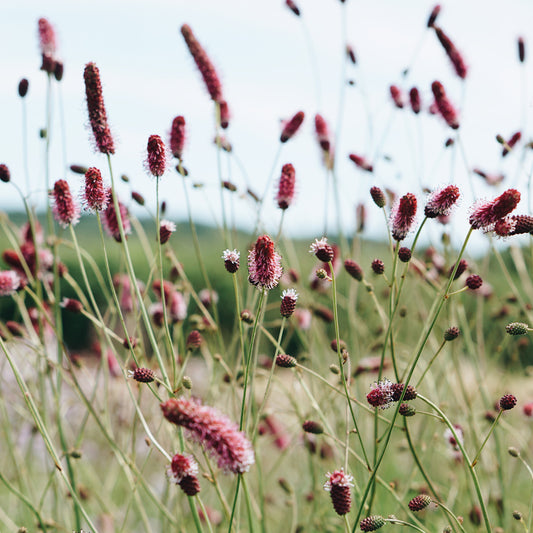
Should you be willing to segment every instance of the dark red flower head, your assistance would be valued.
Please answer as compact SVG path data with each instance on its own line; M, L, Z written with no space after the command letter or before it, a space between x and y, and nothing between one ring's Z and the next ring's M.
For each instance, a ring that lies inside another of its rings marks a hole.
M267 235L262 235L257 240L254 246L249 252L248 258L249 276L249 282L261 289L271 289L277 286L282 274L281 257L275 250L274 243L272 239Z
M411 193L406 193L394 207L391 212L391 226L393 238L398 241L404 240L410 230L416 216L417 204L417 200L415 195Z
M166 149L161 137L157 135L151 135L148 140L147 147L147 151L146 166L149 172L155 177L159 178L165 173L167 164Z
M285 210L292 204L294 198L295 186L295 169L291 163L283 165L276 198L279 208Z
M295 135L300 127L304 119L305 115L303 111L299 111L289 120L283 123L283 127L282 132L280 138L280 142L285 143Z
M54 216L61 226L65 228L70 224L75 225L79 221L80 213L79 207L73 200L68 183L64 180L58 180L54 185L53 194L54 204L53 208Z
M84 202L87 208L93 211L98 212L106 209L109 201L109 195L107 190L105 189L100 171L94 167L90 167L85 174L85 187L83 196Z
M440 114L444 119L449 127L453 129L459 129L459 124L458 113L448 98L442 84L438 81L434 81L432 84L432 91L434 96L437 109Z
M448 216L452 208L456 203L460 195L459 188L454 185L449 185L449 186L434 192L429 197L424 210L425 216L429 218L436 218L440 216Z
M181 160L183 155L183 151L185 142L185 128L186 124L185 120L183 116L178 116L173 119L170 135L170 149L174 157Z
M437 37L444 49L450 60L451 61L456 73L460 78L465 79L467 75L468 70L462 55L458 50L455 45L447 35L441 28L434 26Z

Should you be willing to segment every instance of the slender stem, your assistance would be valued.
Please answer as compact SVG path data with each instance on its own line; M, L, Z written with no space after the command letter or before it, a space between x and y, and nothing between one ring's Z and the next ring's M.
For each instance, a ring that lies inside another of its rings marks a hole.
M481 453L488 440L492 434L499 420L502 415L503 411L504 410L500 409L496 418L493 422L489 431L486 437L480 447L473 460L472 461L471 466L474 467L477 463Z

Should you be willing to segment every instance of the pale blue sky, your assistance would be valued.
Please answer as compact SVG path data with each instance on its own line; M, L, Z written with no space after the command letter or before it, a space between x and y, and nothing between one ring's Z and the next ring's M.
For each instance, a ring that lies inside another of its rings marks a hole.
M424 29L434 2L425 0L364 2L349 0L343 5L337 0L299 0L302 16L298 20L281 1L207 0L104 1L22 0L1 5L2 82L0 86L0 159L11 168L13 179L24 185L21 151L21 107L16 90L21 76L31 80L27 99L32 189L42 189L34 198L44 197L42 164L43 146L36 133L44 125L45 75L39 71L40 61L37 36L37 19L44 15L56 29L66 73L60 87L66 126L67 162L105 168L105 159L92 151L88 133L82 72L86 62L95 61L101 72L108 116L118 144L113 166L117 174L127 173L134 188L153 202L155 185L143 170L142 161L149 134L167 135L173 117L181 113L187 119L189 135L184 159L192 180L205 183L204 191L191 191L196 219L209 221L219 216L218 174L213 139L212 106L178 29L188 22L220 72L233 117L227 134L255 192L263 191L278 145L280 120L302 109L307 115L300 134L284 146L274 174L277 180L283 163L293 162L297 175L297 201L286 213L285 229L292 234L321 235L323 226L325 175L313 133L313 116L318 110L336 131L342 68L357 85L345 89L341 140L337 150L337 171L341 194L342 217L346 230L353 228L356 203L369 200L368 189L373 185L387 186L399 193L414 192L423 203L420 183L429 187L448 184L453 177L464 195L454 228L462 229L473 199L462 152L442 149L443 142L454 133L438 118L423 112L417 118L408 110L394 110L387 89L392 82L408 90L413 84L419 87L425 107L431 101L431 81L442 81L452 101L461 109L461 133L467 165L508 175L501 188L488 189L477 176L472 178L475 196L492 197L511 185L524 190L532 158L529 152L522 163L522 150L502 160L494 138L498 132L507 137L520 128L528 143L533 91L523 91L533 63L528 58L522 74L517 60L516 41L519 34L525 37L527 50L533 41L533 4L528 1L443 1L438 21L465 57L470 70L466 83L458 79L433 32ZM180 220L186 216L181 182L172 172L162 180L162 194L169 206L168 218ZM52 181L65 176L59 131L58 93L55 94ZM378 150L392 160L374 159L374 175L358 171L347 157L351 151L373 159ZM245 191L246 180L237 162L223 159L224 176ZM249 202L235 201L235 216L239 224L249 228L254 221ZM264 208L270 232L276 231L280 213L274 205L272 186ZM345 63L342 23L344 16L348 40L357 52L358 66ZM370 203L369 235L385 235L382 219ZM2 185L1 207L12 209L21 205L9 186ZM418 49L408 80L401 73L413 57ZM73 189L79 188L80 177L66 172ZM312 42L313 63L306 43ZM527 212L525 194L521 212ZM464 231L453 231L460 239Z

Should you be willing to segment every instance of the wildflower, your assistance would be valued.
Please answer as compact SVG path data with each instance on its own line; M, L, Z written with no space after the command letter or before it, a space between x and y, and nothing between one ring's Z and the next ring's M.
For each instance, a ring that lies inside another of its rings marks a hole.
M400 400L402 394L405 387L404 383L391 384L392 396L392 401L396 402ZM403 399L405 401L413 400L417 397L417 392L413 386L408 385L405 392Z
M416 512L424 509L429 506L432 501L430 495L422 494L415 497L409 501L408 506L411 511Z
M229 107L226 100L219 101L220 123L222 129L227 129L229 126L230 112Z
M502 151L502 157L505 157L516 144L520 141L521 137L521 133L522 132L518 131L512 135L510 139L504 142L504 145Z
M289 355L285 354L279 354L276 358L275 362L277 366L284 368L291 368L295 366L296 366L296 359L293 357Z
M295 289L285 289L282 293L281 297L282 301L280 307L280 312L281 316L285 318L289 318L294 312L298 295Z
M390 220L391 218L392 235L395 240L399 241L404 240L410 230L412 224L413 224L417 208L417 200L414 194L410 193L407 193L396 203L391 212Z
M397 108L402 109L404 106L403 96L399 88L395 85L391 85L389 89L392 98L394 103Z
M240 314L240 318L244 323L249 324L253 324L255 320L255 317L251 311L247 309L244 309Z
M450 327L445 331L444 336L444 340L449 342L456 339L459 336L460 332L459 328L455 327Z
M471 275L466 278L465 285L471 290L476 290L480 288L482 286L483 282L481 277L477 275Z
M202 345L203 339L200 333L196 330L192 330L189 334L186 341L186 346L187 350L192 350L197 349Z
M24 78L20 80L18 88L18 93L21 98L24 98L28 92L29 84L28 79Z
M522 409L525 416L526 416L529 418L533 417L533 402L529 402L525 404L524 404Z
M407 403L402 403L399 408L399 414L405 417L410 417L415 415L416 413L416 409L409 404Z
M321 240L315 239L315 242L311 244L310 249L310 253L313 253L321 261L328 263L333 259L334 253L332 246L327 243L327 238L323 237Z
M360 521L360 527L361 531L368 532L375 531L381 528L385 524L385 520L382 516L376 515L372 515Z
M185 23L181 28L181 33L192 56L201 74L211 99L215 102L219 103L223 100L222 93L222 86L219 78L214 66L203 48L194 35L191 28Z
M64 72L64 66L62 61L56 60L54 64L54 69L53 73L56 80L56 81L60 82L62 80Z
M485 201L479 202L473 206L472 211L469 218L469 222L473 229L482 229L486 231L491 231L494 227L495 223L506 216L515 209L520 200L520 192L515 189L509 189L492 201L487 202Z
M458 279L466 270L468 268L468 264L466 260L465 259L461 259L458 265L456 271L455 269L454 281ZM455 268L455 263L450 269L447 277L451 276Z
M163 415L171 422L188 430L189 436L203 445L205 449L217 458L218 467L237 474L247 472L254 461L254 454L251 444L246 437L229 418L210 406L206 406L195 400L182 397L180 398L172 398L161 404Z
M180 160L182 159L183 152L185 141L185 128L186 124L185 120L183 116L178 116L173 119L171 128L169 146L170 144L170 149L174 157Z
M59 180L55 182L53 192L54 206L53 208L54 216L61 226L65 228L71 224L74 225L78 223L80 215L80 208L73 200L68 183L64 180Z
M341 469L325 475L328 479L324 485L324 489L330 492L332 503L335 511L338 515L342 516L348 513L351 507L351 500L350 487L353 487L353 476L344 473L343 469Z
M386 199L385 195L382 190L378 187L375 186L370 189L370 193L372 198L374 202L378 207L383 208L386 204Z
M506 394L508 395L505 395L500 398L499 405L502 410L509 410L515 407L517 403L517 399L514 395L510 394Z
M298 111L292 118L287 121L283 122L283 127L282 132L280 138L280 142L284 143L291 139L297 132L303 122L305 115L303 111Z
M19 276L15 271L11 270L4 271L0 271L0 296L8 296L14 294L21 284L21 280Z
M374 407L378 407L381 409L388 409L393 401L393 392L392 383L386 378L374 384L373 383L371 391L367 395L367 399L368 403Z
M350 259L346 259L344 262L344 266L346 271L347 271L350 276L358 281L362 281L363 277L363 272L360 266L354 261Z
M320 146L325 152L329 152L331 148L331 143L328 125L325 120L320 114L315 114L315 130L318 142L319 142Z
M360 168L368 172L373 172L373 167L364 157L351 153L353 154L349 154L349 159L353 162Z
M9 168L4 164L0 164L0 180L3 182L7 183L9 182L11 177L10 174Z
M410 103L412 111L416 114L420 113L421 107L421 103L420 94L417 88L413 86L410 90L409 95Z
M382 260L378 259L374 259L371 264L371 267L373 271L376 275L382 275L384 272L385 268L384 263Z
M449 37L445 33L441 28L434 26L437 37L439 41L443 47L451 62L457 74L461 79L465 79L467 75L468 70L463 57Z
M441 216L448 216L450 213L452 208L456 203L460 195L458 187L454 185L449 185L449 186L434 192L430 195L426 204L424 213L427 218L435 218Z
M240 261L240 253L235 248L232 252L228 249L223 252L223 256L225 267L227 271L231 273L235 273L239 269Z
M266 235L262 235L257 240L254 246L249 252L248 258L249 282L261 289L265 289L269 290L277 286L282 274L281 257L275 250L274 243L270 237Z
M46 18L40 18L38 22L39 44L40 42L41 53L52 57L56 54L57 46L56 37L55 32L53 27L50 23Z
M108 123L104 102L102 89L99 70L95 64L91 62L85 66L84 75L85 87L89 120L97 149L100 153L111 154L115 153L114 143Z
M279 183L278 192L276 198L279 208L283 210L287 209L292 203L294 198L295 180L295 170L292 164L286 164L282 167L282 171Z
M138 367L133 370L128 371L128 377L132 378L136 381L142 383L148 383L153 382L155 378L153 370L148 368Z
M162 220L160 224L160 228L159 233L160 243L163 244L167 243L170 238L171 234L176 231L176 223L166 220Z
M218 303L218 298L219 300L218 294L216 291L205 288L198 292L198 297L203 305L207 308L211 307L214 304Z
M121 236L119 227L119 223L113 200L113 194L111 188L108 189L109 202L106 209L103 212L102 222L107 233L114 238L117 242L121 242ZM118 201L118 206L124 234L126 236L131 233L131 224L129 218L129 214L127 209L122 202Z
M322 425L317 422L309 420L305 420L302 425L302 429L307 433L316 434L322 434L324 431L324 427L323 429Z
M449 100L442 84L438 81L434 81L432 84L432 91L434 96L437 109L440 114L444 119L449 127L453 129L458 129L459 127L458 115L456 110Z
M198 464L191 455L174 454L170 464L167 468L167 473L169 480L179 485L188 496L193 496L200 491L199 483L197 478L198 470Z
M147 152L146 165L147 169L153 177L159 178L165 173L167 164L166 157L166 148L160 136L156 135L151 135L148 140L147 147Z
M99 169L92 167L85 171L85 187L83 197L84 203L87 208L95 212L99 212L105 210L109 202L109 191L104 188L102 177Z
M411 250L409 248L405 247L400 247L398 250L398 257L400 261L406 263L410 261L412 254Z
M300 11L298 7L294 2L293 0L286 0L286 2L285 2L287 6L296 16L300 16Z
M513 226L511 231L507 235L514 235L527 233L531 233L533 230L533 217L528 215L514 215L510 217Z
M64 298L60 305L63 308L73 313L79 313L81 312L83 308L83 304L78 300L69 298Z
M117 360L115 355L111 349L108 349L106 357L107 357L107 361L109 373L111 377L116 378L120 377L122 375L122 371L120 366Z
M518 47L518 57L520 62L524 64L525 58L525 45L524 38L520 36L517 41Z
M440 12L441 8L440 4L436 4L438 5L435 5L431 12L427 22L427 27L429 28L433 27Z

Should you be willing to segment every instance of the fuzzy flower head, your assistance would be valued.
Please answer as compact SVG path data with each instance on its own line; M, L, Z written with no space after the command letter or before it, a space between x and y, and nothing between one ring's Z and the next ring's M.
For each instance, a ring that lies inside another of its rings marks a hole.
M157 178L161 177L165 173L167 165L167 158L165 145L160 136L156 135L151 135L148 140L147 147L147 156L145 162L146 168L151 175Z
M328 472L326 475L327 480L323 488L330 493L333 506L337 514L342 516L348 513L351 507L351 499L350 488L354 486L352 476L344 473L343 469L334 471L333 473Z
M182 397L180 398L172 398L161 404L162 412L166 419L175 424L188 430L189 437L203 445L204 448L216 458L219 468L237 474L247 472L255 461L254 454L251 444L243 432L239 431L237 425L231 422L229 418L212 407L203 405L198 401Z
M254 246L249 252L248 258L249 278L249 282L261 289L271 289L277 286L282 274L281 257L275 250L273 239L266 235L262 235L257 240Z
M6 296L14 294L19 287L21 282L19 275L13 270L8 270L6 271L0 271L0 296Z
M65 180L58 180L54 185L52 195L54 202L53 210L54 216L60 225L64 228L68 227L70 224L74 225L78 223L80 216L80 209L78 205L74 200L70 191L68 184Z
M239 269L240 263L240 252L235 249L233 250L226 249L223 253L222 257L224 260L225 267L227 271L231 273L235 273Z
M295 170L292 164L285 164L282 169L276 200L279 208L285 211L292 203L294 198L295 186Z
M493 231L496 223L505 217L517 207L521 197L520 192L515 189L509 189L492 201L483 201L477 202L473 207L469 219L470 224L473 229L482 229L485 231Z
M160 224L160 243L163 244L167 243L172 233L176 231L176 225L174 222L166 220L162 220Z
M285 289L282 293L281 297L282 301L280 307L280 313L282 317L289 318L294 312L296 304L298 297L296 290L291 288L292 289Z
M117 242L121 242L121 238L118 219L113 202L113 197L111 188L108 189L109 201L107 207L103 213L102 222L107 233L114 238ZM118 205L122 222L122 225L125 235L131 234L131 225L128 211L125 205L118 201Z
M321 261L328 263L333 260L334 255L334 251L332 246L327 243L327 238L323 237L321 240L315 239L315 242L310 245L310 253L312 253Z
M188 476L197 476L198 472L198 465L193 456L189 455L175 454L172 458L170 465L167 468L167 474L170 481L174 483L179 484L182 480L184 478Z
M417 200L415 195L411 193L407 193L395 204L391 211L390 223L391 225L393 238L398 241L405 239L410 230L415 218L417 209Z
M451 129L459 129L459 123L458 112L448 98L442 83L438 81L434 81L432 84L432 91L435 99L435 103L437 110Z
M303 111L299 111L289 120L283 122L283 127L282 132L280 138L280 142L284 143L291 139L297 132L303 122L305 115Z
M442 216L448 216L459 198L460 194L458 187L454 185L450 185L432 193L429 197L424 210L425 216L429 218L436 218Z
M186 124L184 116L178 116L173 119L171 128L169 145L173 156L180 160L182 159L183 151L185 143L185 128Z
M371 391L367 395L367 399L368 403L374 407L378 407L381 409L388 409L393 401L393 393L394 395L393 385L388 379L384 379L374 384L373 383Z
M105 210L109 202L109 191L105 189L100 171L94 167L90 167L85 173L85 188L82 196L84 204L86 208L95 212L99 212Z
M46 18L40 18L38 21L38 31L40 48L42 54L53 58L55 56L57 49L57 44L55 31L53 27L50 23Z

